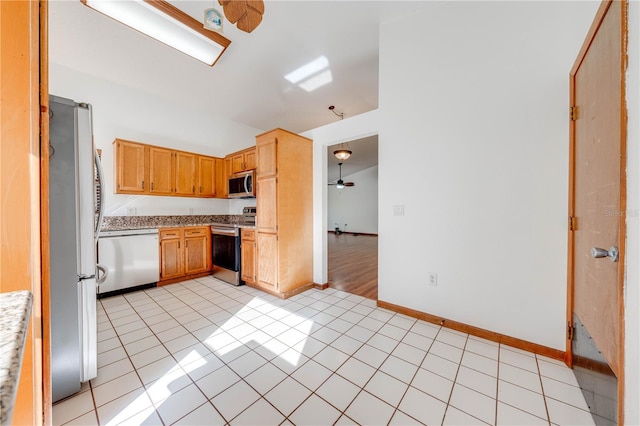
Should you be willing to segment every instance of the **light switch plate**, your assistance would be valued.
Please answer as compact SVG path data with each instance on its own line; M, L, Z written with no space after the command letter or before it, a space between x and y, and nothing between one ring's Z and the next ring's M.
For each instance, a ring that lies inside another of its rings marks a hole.
M393 215L396 216L404 216L405 214L404 205L394 205L393 208Z

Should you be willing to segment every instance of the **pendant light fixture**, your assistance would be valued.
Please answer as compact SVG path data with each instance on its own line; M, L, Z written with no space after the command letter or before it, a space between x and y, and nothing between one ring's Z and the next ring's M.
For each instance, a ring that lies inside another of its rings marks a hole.
M342 142L339 150L334 151L334 156L341 162L349 158L352 153L352 151L344 148L344 144ZM344 113L338 113L335 111L335 107L336 106L332 105L327 108L331 111L337 116L341 118L341 121L344 117Z
M352 153L352 151L343 148L341 143L341 149L334 151L334 155L338 160L343 161L349 158Z

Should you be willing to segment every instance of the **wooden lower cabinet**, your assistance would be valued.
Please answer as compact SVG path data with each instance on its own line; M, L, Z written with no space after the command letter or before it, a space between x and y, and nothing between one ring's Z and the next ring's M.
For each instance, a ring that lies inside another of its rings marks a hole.
M167 228L159 230L160 248L160 278L159 285L176 282L210 273L211 269L211 244L209 227L184 227L182 228Z
M210 271L211 258L210 239L210 227L199 227L197 228L186 228L184 231L185 250L184 257L184 271L186 275L195 274Z
M259 254L257 281L258 286L272 292L279 292L278 279L279 260L278 251L278 238L277 234L259 232L257 235L257 250Z
M184 275L182 248L182 238L178 235L182 233L181 231L177 230L167 235L160 235L160 280L173 279ZM177 235L174 238L173 235Z
M241 280L250 285L256 283L256 247L255 230L243 228L241 231Z

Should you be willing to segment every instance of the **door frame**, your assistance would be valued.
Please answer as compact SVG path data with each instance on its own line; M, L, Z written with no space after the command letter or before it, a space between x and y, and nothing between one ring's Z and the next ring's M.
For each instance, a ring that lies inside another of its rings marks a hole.
M576 105L576 75L613 1L622 1L621 14L621 30L620 35L621 39L620 86L620 163L620 207L619 240L618 294L619 360L620 370L617 377L618 381L618 425L624 425L624 349L625 333L624 288L626 244L626 198L627 178L626 174L627 154L627 120L626 87L625 75L628 64L628 25L628 0L603 0L599 8L571 70L570 75L570 111L572 115ZM574 119L570 117L569 136L569 175L568 214L567 303L567 334L565 360L566 365L572 368L572 338L574 294L574 263L575 249L574 245L575 211L575 149L576 123Z

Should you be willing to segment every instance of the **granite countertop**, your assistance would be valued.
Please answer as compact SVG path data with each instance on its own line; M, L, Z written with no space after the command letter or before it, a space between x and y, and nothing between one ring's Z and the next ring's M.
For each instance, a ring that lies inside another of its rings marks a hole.
M13 410L22 361L22 355L27 332L33 299L31 292L25 290L4 293L0 293L0 372L0 424L10 424Z
M100 231L113 231L143 229L165 228L191 226L208 226L218 224L230 225L243 228L255 228L255 225L249 225L243 224L243 215L176 215L172 216L108 216L104 217L103 225Z

